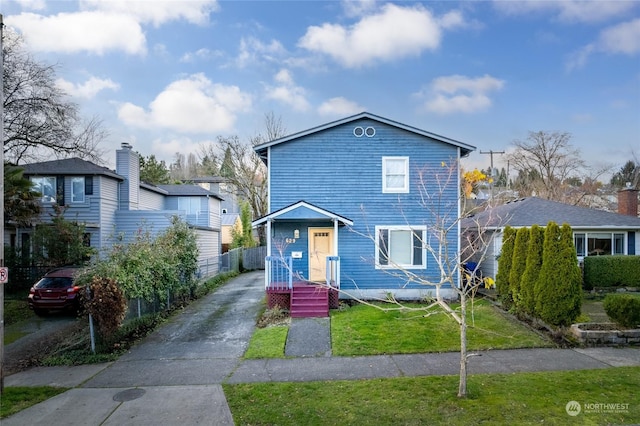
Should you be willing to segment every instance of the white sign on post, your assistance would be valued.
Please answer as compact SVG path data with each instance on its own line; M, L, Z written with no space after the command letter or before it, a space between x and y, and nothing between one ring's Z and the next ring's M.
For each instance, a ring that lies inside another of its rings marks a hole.
M8 268L6 267L0 267L0 283L7 283L8 281Z

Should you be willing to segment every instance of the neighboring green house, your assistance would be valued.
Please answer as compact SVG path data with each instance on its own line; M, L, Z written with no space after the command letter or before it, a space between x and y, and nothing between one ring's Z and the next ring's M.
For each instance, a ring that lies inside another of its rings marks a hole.
M24 176L33 182L36 190L42 194L43 213L39 219L41 224L49 221L53 203L66 207L65 218L83 223L86 229L85 242L100 251L110 248L114 235L123 235L126 240L133 237L137 231L143 228L153 233L158 233L169 227L173 216L180 216L194 229L198 237L199 259L202 275L211 275L217 273L218 260L221 252L221 196L196 185L152 185L139 181L139 157L129 144L123 143L116 153L116 171L112 170L78 158L72 158L20 165L24 170ZM5 244L26 249L31 247L32 227L5 227Z

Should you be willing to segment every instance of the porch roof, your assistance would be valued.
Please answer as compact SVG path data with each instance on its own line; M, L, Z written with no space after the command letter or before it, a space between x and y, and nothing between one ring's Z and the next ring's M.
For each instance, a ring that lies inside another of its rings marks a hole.
M270 220L279 219L298 220L325 219L336 220L346 225L353 225L353 221L343 216L337 214L302 200L297 202L255 220L252 224L253 227L260 225Z

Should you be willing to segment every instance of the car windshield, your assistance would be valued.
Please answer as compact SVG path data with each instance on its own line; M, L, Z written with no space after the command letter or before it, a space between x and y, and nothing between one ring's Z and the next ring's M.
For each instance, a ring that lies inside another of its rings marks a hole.
M35 287L41 289L49 289L68 288L72 286L72 279L69 277L45 277L38 282Z

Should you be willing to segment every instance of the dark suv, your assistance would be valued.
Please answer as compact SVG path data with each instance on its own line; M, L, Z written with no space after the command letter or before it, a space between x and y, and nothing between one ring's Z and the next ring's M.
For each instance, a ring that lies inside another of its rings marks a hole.
M74 275L78 268L65 267L52 270L47 273L35 284L31 287L28 297L28 303L30 308L38 315L42 315L46 313L50 310L63 310L76 313L80 306L80 287L74 285Z

